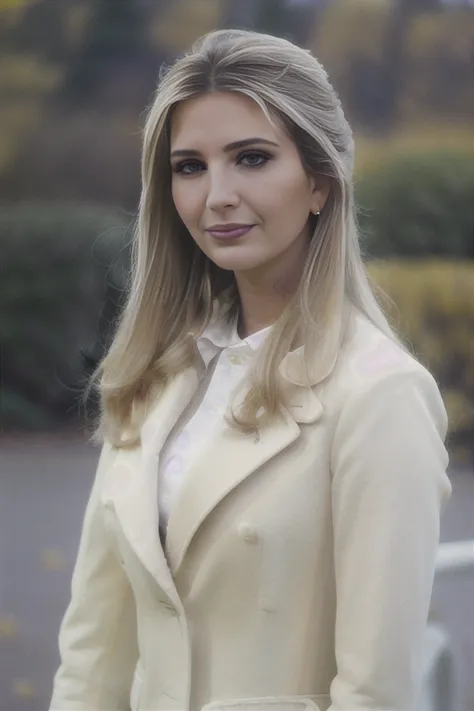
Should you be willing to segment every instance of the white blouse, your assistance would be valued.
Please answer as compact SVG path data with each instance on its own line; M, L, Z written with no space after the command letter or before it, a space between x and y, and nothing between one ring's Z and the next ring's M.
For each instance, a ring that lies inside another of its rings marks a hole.
M210 325L197 341L197 346L206 368L205 372L197 392L165 442L159 458L158 485L158 497L160 532L163 541L165 535L170 509L192 461L199 455L206 442L210 440L213 432L222 425L224 415L227 410L231 393L238 385L247 372L253 355L263 342L271 328L267 327L242 340L238 335L236 323L218 322Z

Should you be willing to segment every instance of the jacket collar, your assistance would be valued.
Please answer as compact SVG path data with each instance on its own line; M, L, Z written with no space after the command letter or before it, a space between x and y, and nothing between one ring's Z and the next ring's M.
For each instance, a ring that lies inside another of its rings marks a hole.
M189 368L170 382L157 401L153 403L141 429L141 445L132 451L119 451L114 464L106 475L103 497L115 510L123 531L139 559L170 597L179 603L179 598L174 583L174 579L199 528L221 501L272 458L283 451L300 436L301 424L316 423L322 415L322 405L314 389L315 385L330 374L334 366L341 343L341 323L325 350L311 369L306 366L304 348L300 348L288 354L281 365L280 370L287 396L288 407L282 409L280 418L256 436L225 428L215 436L207 449L191 468L173 506L169 519L166 545L167 559L160 542L157 497L159 454L168 435L199 386L196 368Z

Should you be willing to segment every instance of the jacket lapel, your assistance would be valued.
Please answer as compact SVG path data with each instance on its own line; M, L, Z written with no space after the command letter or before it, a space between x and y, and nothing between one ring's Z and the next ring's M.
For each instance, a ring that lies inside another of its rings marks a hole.
M280 369L287 407L281 407L281 418L270 426L261 431L259 437L232 429L224 425L217 435L210 440L205 451L190 469L172 507L168 525L166 547L171 572L176 576L194 537L199 528L209 515L224 498L264 464L284 450L299 437L301 430L299 425L318 422L322 415L322 405L313 388L328 377L334 369L351 316L352 307L346 304L341 311L340 318L335 319L324 341L317 350L317 358L306 359L304 346L288 353L281 364Z
M198 529L216 506L248 477L285 449L299 437L301 432L298 422L315 422L322 415L322 406L310 387L292 386L292 396L289 408L281 408L281 417L269 427L263 428L257 436L255 433L247 434L224 425L220 431L211 439L203 453L190 469L172 507L168 525L166 547L171 572L176 576L188 549Z
M131 450L120 449L113 465L107 473L103 493L103 503L114 508L122 530L134 552L146 568L171 598L176 597L174 584L159 537L159 521L157 496L158 462L159 453L169 433L196 390L198 383L197 372L193 369L188 369L175 378L166 388L146 418L141 430L141 445Z

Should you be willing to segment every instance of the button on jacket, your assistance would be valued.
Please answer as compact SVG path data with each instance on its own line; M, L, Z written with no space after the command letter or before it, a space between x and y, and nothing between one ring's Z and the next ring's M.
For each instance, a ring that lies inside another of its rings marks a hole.
M193 460L170 510L165 551L158 536L157 475L159 457L167 437L199 385L194 367L172 380L143 423L140 446L127 452L104 443L86 513L73 577L71 599L60 629L61 664L55 677L50 711L173 711L415 711L422 670L422 640L428 613L439 534L440 512L452 489L446 474L448 456L443 443L447 426L445 409L436 383L426 370L355 311L342 345L334 328L333 347L315 355L308 384L304 384L303 348L289 353L280 368L288 399L279 419L255 436L221 426L212 433L210 444Z

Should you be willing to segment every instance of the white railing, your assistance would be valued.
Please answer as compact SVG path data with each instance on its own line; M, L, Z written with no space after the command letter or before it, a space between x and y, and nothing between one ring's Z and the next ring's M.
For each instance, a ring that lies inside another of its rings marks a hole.
M444 543L440 544L436 562L436 576L442 574L453 573L470 570L474 570L474 540L467 540L463 541L458 541L450 543Z

